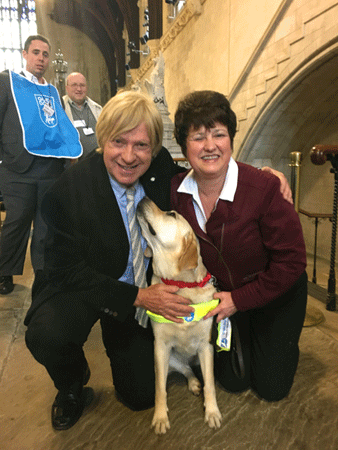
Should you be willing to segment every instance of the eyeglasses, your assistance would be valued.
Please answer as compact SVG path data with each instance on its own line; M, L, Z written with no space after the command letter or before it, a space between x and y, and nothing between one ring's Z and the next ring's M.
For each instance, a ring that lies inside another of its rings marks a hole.
M82 89L86 87L86 84L80 83L81 84L75 83L68 85L72 88L80 88Z

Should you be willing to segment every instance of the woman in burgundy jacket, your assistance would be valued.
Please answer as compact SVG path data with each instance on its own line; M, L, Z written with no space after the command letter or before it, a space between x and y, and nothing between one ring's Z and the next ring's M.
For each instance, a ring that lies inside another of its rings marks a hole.
M231 156L234 136L236 132L236 117L224 95L213 91L196 91L186 96L179 104L175 117L175 137L192 168L188 173L176 175L172 181L172 206L188 220L199 238L203 261L210 273L216 277L220 291L215 297L220 298L220 304L205 317L215 316L217 322L231 316L237 351L241 347L240 359L234 362L232 352L222 351L217 353L215 359L215 369L218 380L228 391L237 392L250 388L261 398L270 401L277 401L285 397L290 391L298 363L299 353L298 343L305 315L307 296L306 255L304 241L300 222L292 204L283 199L278 178L268 173L235 161Z

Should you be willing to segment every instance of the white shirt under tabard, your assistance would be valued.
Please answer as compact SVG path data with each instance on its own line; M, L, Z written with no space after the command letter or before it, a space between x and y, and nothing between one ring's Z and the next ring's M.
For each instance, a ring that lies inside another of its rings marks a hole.
M43 83L39 83L38 79L31 73L25 69L21 69L23 70L18 73L23 72L28 80L36 84L43 84L47 85L48 84L46 80L43 77Z
M192 195L194 208L197 220L200 227L206 233L206 223L207 221L202 204L199 196L197 183L194 177L194 171L192 168L178 188L178 192L182 193L186 193ZM238 181L238 166L234 159L231 156L229 163L227 172L222 190L219 199L225 200L233 202L234 197L236 192ZM218 200L217 201L215 207L216 208Z

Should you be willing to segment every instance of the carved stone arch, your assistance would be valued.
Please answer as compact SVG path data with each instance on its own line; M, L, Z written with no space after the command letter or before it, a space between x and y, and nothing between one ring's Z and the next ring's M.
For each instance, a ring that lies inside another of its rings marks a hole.
M261 109L255 118L249 131L241 143L240 150L237 154L236 159L252 163L259 159L266 161L270 160L273 166L282 169L281 161L287 161L291 151L300 152L305 156L315 144L325 138L332 128L337 128L338 120L338 112L336 107L338 97L338 76L336 72L338 65L338 40L299 65L284 83L278 86L269 100Z
M283 99L291 80L299 80L304 70L317 67L313 65L331 53L335 53L335 47L338 43L337 29L338 11L338 3L334 0L328 0L318 3L316 7L309 11L307 0L300 0L291 3L284 2L282 10L276 15L278 23L273 20L271 26L273 30L267 30L266 35L259 45L256 53L244 71L243 80L240 80L240 89L234 88L229 97L233 109L236 113L238 121L238 130L234 142L234 156L241 161L253 161L258 153L264 158L264 154L273 153L276 160L280 157L291 133L290 129L284 129L280 136L281 127L270 127L272 120L278 121L278 115L285 107L292 116L292 110L288 108L287 101ZM293 114L297 103L293 97L301 86L295 85L288 98L293 106ZM300 111L293 116L294 121L301 121ZM290 30L285 27L285 20L293 25ZM283 122L293 124L286 119L286 113L282 114ZM289 143L292 148L288 151L296 151L295 144ZM304 90L303 94L306 98L310 96ZM315 32L318 37L314 42L313 38ZM322 27L325 22L325 33Z
M88 36L98 47L101 51L106 61L108 69L112 94L114 95L116 91L116 79L119 86L125 85L125 42L122 35L124 24L128 32L129 39L135 43L137 49L139 49L139 9L137 5L137 0L110 0L106 1L100 0L96 1L92 0L54 0L54 6L51 18L57 22L77 28ZM138 68L140 63L139 53L135 52L130 52L130 61L128 61L131 68Z
M83 7L82 3L75 0L55 0L53 10L50 15L51 19L58 23L68 25L76 28L85 34L95 43L102 53L108 68L110 86L112 94L116 91L116 85L115 80L117 75L116 70L115 48L113 44L115 39L112 33L108 33L107 29L101 25L102 23L97 16L89 9ZM106 45L102 45L103 41Z

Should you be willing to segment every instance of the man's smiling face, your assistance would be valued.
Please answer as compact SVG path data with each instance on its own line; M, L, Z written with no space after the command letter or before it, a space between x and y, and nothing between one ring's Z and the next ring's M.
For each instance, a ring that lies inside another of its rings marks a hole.
M127 187L133 185L147 170L151 164L152 156L152 151L148 134L145 123L142 123L130 131L122 134L106 142L103 151L103 159L108 172L118 183Z

